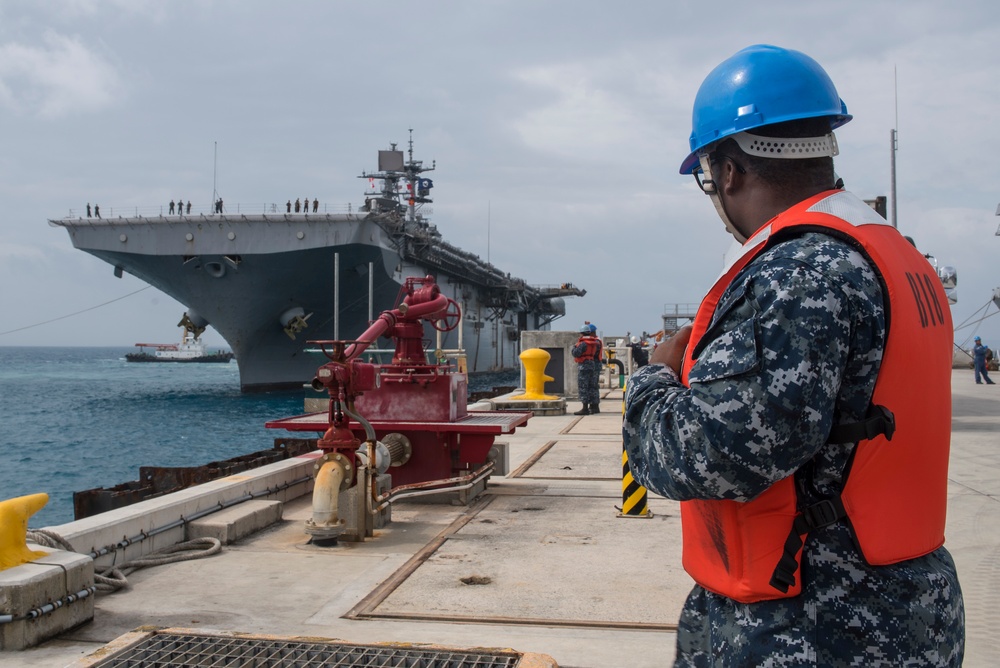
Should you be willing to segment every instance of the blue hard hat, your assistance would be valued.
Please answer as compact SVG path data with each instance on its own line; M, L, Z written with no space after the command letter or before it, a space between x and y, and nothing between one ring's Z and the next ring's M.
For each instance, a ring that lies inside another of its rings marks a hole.
M712 70L701 85L694 101L690 142L691 152L681 164L680 174L691 174L698 164L697 152L706 146L734 134L767 125L806 118L830 117L831 131L852 119L829 76L815 60L800 52L769 45L754 45L741 50Z
M597 331L597 326L591 323L590 325L589 323L589 329L591 333L596 333Z

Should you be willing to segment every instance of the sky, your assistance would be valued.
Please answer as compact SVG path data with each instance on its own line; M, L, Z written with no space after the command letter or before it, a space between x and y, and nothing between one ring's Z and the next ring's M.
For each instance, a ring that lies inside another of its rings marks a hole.
M111 265L72 247L68 234L46 220L81 214L87 203L99 204L104 216L165 205L178 197L206 210L216 188L228 207L311 197L332 205L363 203L362 171L376 169L377 150L414 139L415 158L436 163L431 219L446 240L535 285L573 283L588 290L586 297L567 299L567 315L552 328L575 331L587 319L609 336L658 331L666 305L697 303L715 280L731 242L708 199L677 169L688 152L692 100L711 68L745 46L766 42L806 52L826 68L855 119L837 131L841 154L834 162L848 189L867 199L890 194L891 130L897 129L896 175L899 229L941 264L957 268L956 342L966 346L975 334L1000 344L1000 321L991 294L1000 285L998 224L997 127L1000 15L988 0L881 2L713 2L555 0L323 1L274 3L254 0L3 0L0 4L0 345L129 346L138 341L178 339L183 305L132 276L114 277ZM204 337L213 346L224 341L211 329Z

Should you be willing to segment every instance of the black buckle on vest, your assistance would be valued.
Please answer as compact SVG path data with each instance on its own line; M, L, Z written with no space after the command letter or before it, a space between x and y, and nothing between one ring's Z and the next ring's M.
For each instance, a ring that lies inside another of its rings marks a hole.
M895 431L895 421L893 413L884 406L874 405L873 408L880 413L883 422L882 433L884 433L887 441L891 441ZM878 435L877 431L873 436L869 436L869 439Z
M776 566L769 583L773 587L783 593L787 592L789 587L795 584L795 575L799 567L796 557L804 542L802 537L811 531L829 526L846 516L846 511L840 497L830 499L825 499L805 508L796 516L791 530L786 540L781 558Z
M868 409L864 420L859 422L842 424L833 427L830 432L828 442L836 444L847 443L853 443L864 440L870 440L882 434L890 441L895 431L895 421L893 413L887 407L871 404Z
M805 531L799 531L803 533L828 526L833 524L846 515L846 510L838 497L837 499L826 499L803 509L801 516L805 525ZM798 517L795 522L798 523Z

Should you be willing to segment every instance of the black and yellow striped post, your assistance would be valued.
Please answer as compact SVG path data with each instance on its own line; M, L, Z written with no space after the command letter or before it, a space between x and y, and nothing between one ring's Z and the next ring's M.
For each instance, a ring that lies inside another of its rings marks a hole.
M617 517L626 517L649 518L653 516L647 505L647 492L646 488L638 484L633 477L629 465L623 441L622 458L622 505ZM623 387L623 394L622 411L624 416L625 405L624 396L627 388Z
M623 445L622 458L622 503L621 510L618 514L619 517L636 517L647 518L652 517L652 513L648 510L647 501L647 490L635 481L631 473L626 452Z

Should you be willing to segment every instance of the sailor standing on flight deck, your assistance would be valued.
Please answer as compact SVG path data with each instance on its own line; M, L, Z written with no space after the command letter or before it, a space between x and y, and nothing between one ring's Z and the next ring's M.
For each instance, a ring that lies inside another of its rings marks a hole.
M960 666L964 652L964 604L954 562L944 546L953 329L947 299L934 271L920 253L859 198L836 188L832 157L838 152L833 130L852 119L828 75L813 59L797 51L759 44L736 53L709 73L695 98L690 152L679 171L693 175L743 249L702 302L694 323L660 345L628 382L623 437L631 470L638 484L681 503L684 567L697 583L686 601L678 624L675 666ZM913 279L928 290L909 289Z

